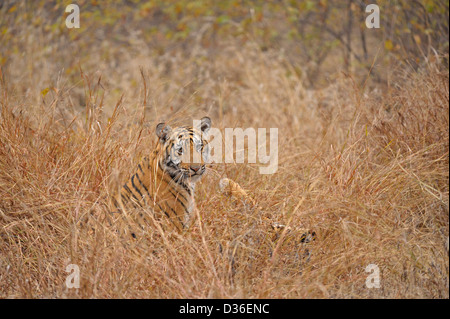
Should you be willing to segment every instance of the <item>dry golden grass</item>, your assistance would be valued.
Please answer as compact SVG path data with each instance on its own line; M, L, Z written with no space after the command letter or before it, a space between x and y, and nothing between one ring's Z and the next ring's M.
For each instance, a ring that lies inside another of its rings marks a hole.
M0 127L0 297L17 298L304 298L448 298L449 174L449 111L448 70L442 70L438 62L427 65L417 72L408 71L389 88L368 89L355 84L351 77L339 77L329 87L314 91L305 89L284 57L245 46L237 53L226 52L214 61L197 61L176 57L165 57L177 72L169 72L154 61L130 59L128 64L114 69L128 68L123 77L107 73L87 74L80 68L80 83L72 88L59 78L45 97L40 94L41 87L26 87L2 75ZM184 124L209 114L215 127L279 127L279 169L274 175L260 175L255 164L213 164L197 189L198 217L190 232L184 236L164 232L155 227L144 240L131 243L118 236L106 221L108 198L131 173L140 158L151 150L155 142L154 126L162 119ZM234 202L219 192L218 181L226 176L238 182L265 210L261 211ZM294 233L286 234L276 241L272 240L267 219L297 227L316 230L317 240L308 244L301 244ZM65 286L67 264L78 264L81 272L81 288L69 289ZM375 264L380 268L381 288L368 289L365 284L368 264ZM118 77L123 80L121 93L110 87Z

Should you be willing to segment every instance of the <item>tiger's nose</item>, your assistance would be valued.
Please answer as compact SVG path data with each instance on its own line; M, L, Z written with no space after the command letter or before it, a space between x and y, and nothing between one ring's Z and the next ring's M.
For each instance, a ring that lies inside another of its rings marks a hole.
M202 165L192 165L191 168L194 172L198 172L202 167Z

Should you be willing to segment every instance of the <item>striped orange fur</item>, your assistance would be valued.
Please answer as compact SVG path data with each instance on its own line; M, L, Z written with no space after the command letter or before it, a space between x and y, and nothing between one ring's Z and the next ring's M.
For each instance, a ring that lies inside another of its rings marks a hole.
M206 164L211 154L206 135L211 126L211 121L207 116L201 119L200 127L183 126L172 129L168 124L161 123L156 126L156 133L158 137L158 142L155 150L138 164L136 171L123 186L113 201L116 208L121 212L130 210L134 213L141 208L150 208L155 217L159 218L163 216L167 217L174 226L180 231L186 230L190 225L195 207L195 183L200 180L206 169Z

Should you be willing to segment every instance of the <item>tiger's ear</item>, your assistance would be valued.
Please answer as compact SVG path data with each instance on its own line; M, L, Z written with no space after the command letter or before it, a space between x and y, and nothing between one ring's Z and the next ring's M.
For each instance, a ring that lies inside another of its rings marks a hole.
M211 119L208 117L204 117L201 119L201 123L200 127L202 132L207 133L211 127Z
M172 130L170 126L165 123L159 123L156 127L156 133L159 138L162 142L165 142L167 140L168 136L168 135L171 131Z

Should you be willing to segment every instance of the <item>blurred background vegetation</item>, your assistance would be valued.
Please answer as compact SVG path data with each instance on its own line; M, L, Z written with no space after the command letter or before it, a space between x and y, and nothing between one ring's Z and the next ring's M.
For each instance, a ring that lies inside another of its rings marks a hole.
M6 71L19 67L22 72L34 73L43 67L38 61L48 57L56 71L63 70L68 75L79 74L79 67L88 68L100 60L110 67L126 62L122 60L124 50L131 55L137 55L144 50L146 54L156 57L179 54L199 64L203 61L213 59L233 42L238 47L250 42L257 45L261 51L279 52L292 66L293 76L301 77L309 87L318 87L328 83L336 72L343 71L359 77L364 82L370 69L374 81L388 83L393 66L408 65L415 69L436 52L448 54L449 2L444 0L385 0L373 1L339 0L298 1L288 0L225 0L221 1L203 0L160 0L138 1L89 0L23 1L5 0L0 5L0 65ZM68 29L65 25L65 7L73 2L80 6L81 29ZM380 29L366 29L365 20L369 13L364 12L369 3L376 3L380 8ZM177 72L172 66L166 65L167 72Z

